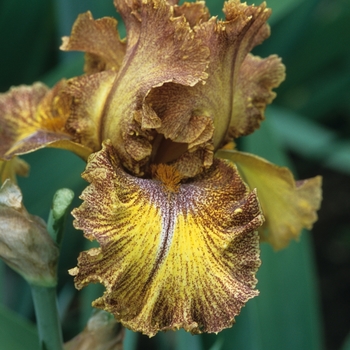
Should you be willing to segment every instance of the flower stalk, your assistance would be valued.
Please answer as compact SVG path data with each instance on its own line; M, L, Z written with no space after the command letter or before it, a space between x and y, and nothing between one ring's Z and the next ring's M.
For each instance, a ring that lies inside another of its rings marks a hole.
M46 287L31 285L31 290L34 304L37 323L39 337L40 347L41 350L63 350L63 340L61 327L57 308L56 287Z
M30 284L35 309L40 345L40 349L45 350L59 350L63 349L63 342L62 331L57 306L56 287L46 287ZM59 247L62 240L65 220L67 216L68 210L75 194L70 189L60 189L54 195L52 208L51 208L47 225L47 230L51 237Z

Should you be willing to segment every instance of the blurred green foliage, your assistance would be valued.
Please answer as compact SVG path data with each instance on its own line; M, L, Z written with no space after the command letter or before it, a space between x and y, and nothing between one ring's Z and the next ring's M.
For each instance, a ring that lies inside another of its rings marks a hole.
M350 0L269 0L267 5L274 10L271 18L272 36L253 52L264 57L274 53L280 54L287 68L287 79L278 90L278 97L267 113L267 118L259 131L239 142L241 149L260 155L280 165L290 165L287 152L292 152L302 158L339 172L350 174L350 26ZM262 267L258 273L260 296L249 302L240 315L235 326L216 335L192 336L184 331L161 334L150 340L127 330L124 349L148 348L178 350L220 350L243 349L262 350L299 349L316 350L324 348L323 323L320 313L318 286L309 234L304 232L300 243L293 242L287 249L276 253L268 245L262 245ZM70 77L82 73L83 54L79 53L62 53L58 50L61 35L69 35L71 27L78 13L91 10L95 18L103 16L117 16L111 0L33 0L29 2L17 0L0 0L0 43L2 50L0 58L0 92L7 91L11 85L29 84L40 79L51 86L62 77ZM30 177L18 180L24 195L24 202L31 213L47 218L53 195L58 188L67 187L73 189L76 195L73 205L79 205L78 196L86 185L80 176L85 164L77 157L60 150L46 149L24 157L31 165ZM59 270L59 303L65 339L70 339L82 329L91 311L91 302L101 291L100 286L91 286L80 292L75 291L72 279L65 271L75 265L78 252L88 247L80 232L73 231L70 219L64 238ZM36 336L32 325L21 318L34 319L30 292L23 281L0 263L0 293L1 297L0 318L1 347L5 349L22 349L20 338L27 344L26 349L35 349ZM212 14L221 16L222 2L217 0L208 0L207 4ZM121 33L125 33L120 20ZM349 224L345 228L349 234Z

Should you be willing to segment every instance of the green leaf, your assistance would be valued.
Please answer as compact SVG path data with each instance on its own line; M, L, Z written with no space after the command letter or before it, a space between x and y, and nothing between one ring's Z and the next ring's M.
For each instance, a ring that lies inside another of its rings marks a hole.
M336 133L305 117L286 109L271 106L268 110L268 119L276 133L279 143L285 147L307 158L317 161L322 161L323 164L335 170L347 173L350 173L350 142L347 140L343 140L337 137ZM258 151L258 143L253 143L254 151ZM257 133L256 137L260 138L261 133Z
M274 130L279 143L288 148L302 155L316 159L320 159L324 157L326 152L335 140L337 136L329 130L312 121L289 110L276 107L269 107L267 114L268 122Z
M210 348L209 350L222 350L223 342L223 341L222 337L218 337L218 338L215 342Z
M268 0L267 3L267 7L272 9L272 15L269 21L271 25L272 25L291 13L292 12L297 8L301 6L305 6L307 2L307 0L283 0L285 1L277 0ZM257 3L253 0L247 0L247 4L251 5Z
M7 90L9 86L21 84L30 84L48 69L55 63L54 54L52 50L52 44L54 40L55 23L54 18L54 9L51 1L43 0L33 0L29 2L18 0L1 0L0 21L1 42L0 73L1 78L0 87L0 91Z
M342 350L350 350L350 332L349 332L341 349Z
M63 78L69 79L70 78L81 75L83 74L84 58L82 53L72 53L76 55L68 62L64 62L60 64L39 79L46 84L51 87L57 83L57 82Z
M123 345L124 350L136 350L137 347L138 333L136 333L127 329L125 329L125 335Z
M2 349L15 350L29 349L32 350L38 349L39 345L39 342L35 326L30 323L12 311L8 309L4 306L0 304L0 331L1 347Z
M193 335L181 329L181 330L175 332L175 346L174 350L184 350L188 349L195 350L202 350L202 348L201 337L197 335Z

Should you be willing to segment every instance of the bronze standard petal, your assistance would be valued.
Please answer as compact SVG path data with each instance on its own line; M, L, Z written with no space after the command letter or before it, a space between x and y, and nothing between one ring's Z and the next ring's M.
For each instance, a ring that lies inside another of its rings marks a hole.
M277 166L259 157L247 153L225 150L221 150L216 153L218 157L230 160L236 164L240 172L250 188L256 188L266 222L259 230L261 238L269 243L276 249L281 249L287 246L291 239L298 239L303 228L311 229L313 224L317 219L316 211L320 208L320 204L322 199L322 193L321 186L322 178L319 176L305 180L295 181L293 176L288 168Z
M248 54L243 62L239 72L236 88L234 94L232 113L228 135L228 139L236 138L250 134L260 126L260 122L265 118L264 114L266 105L271 103L276 96L276 93L272 91L273 88L278 87L285 78L285 68L278 56L272 55L267 58L263 59L259 57Z
M201 22L208 21L210 17L209 9L205 6L205 2L200 2L192 3L186 2L179 6L174 6L174 13L175 17L181 16L181 15L185 16L186 20L187 20L191 27L193 27L201 23Z
M259 6L248 6L237 1L230 1L225 3L224 11L226 15L226 21L217 21L213 18L206 22L197 24L194 29L210 49L210 64L208 70L208 78L205 85L198 84L193 87L185 87L170 83L152 90L146 100L160 119L161 124L157 132L178 145L182 143L188 146L182 148L183 156L177 159L176 166L180 172L187 176L193 176L212 163L213 148L217 149L225 141L230 124L231 135L239 136L250 133L253 127L257 127L262 118L266 104L271 102L274 96L271 89L279 84L284 77L284 67L275 56L263 60L247 54L255 45L259 44L269 36L269 28L266 23L271 11L265 7L265 3ZM163 142L159 142L159 149L153 152L155 162L167 162L174 161L173 152L167 152ZM170 143L165 139L166 144Z
M142 175L144 171L143 167L148 161L151 155L154 139L157 133L155 129L160 126L160 120L149 105L144 104L145 98L152 88L171 82L185 86L192 86L206 79L207 75L206 71L209 60L209 51L196 31L192 30L185 17L174 17L172 7L165 0L137 1L128 1L114 1L124 20L127 31L127 48L125 58L109 97L103 121L104 123L103 139L110 138L118 151L124 165L136 174Z
M60 49L64 51L70 51L74 50L78 51L82 51L86 53L84 71L89 74L99 72L105 70L112 69L116 71L120 69L125 53L126 46L125 42L121 41L117 29L117 22L114 18L108 17L96 20L93 19L91 12L89 12L79 15L73 26L71 36L62 38L63 42Z
M106 288L104 295L93 302L93 306L109 311L126 327L153 336L160 330L178 329L182 328L193 333L217 332L232 325L242 306L251 298L257 295L255 274L260 264L259 253L259 240L255 230L262 224L263 219L255 192L248 192L246 185L242 182L235 167L223 161L216 160L210 169L195 179L179 184L181 177L172 166L160 165L154 169L155 179L144 179L135 177L123 171L111 143L107 142L101 151L91 156L83 176L90 184L82 195L83 203L80 208L74 210L75 227L83 230L87 239L99 241L100 248L94 248L80 254L78 266L69 272L75 276L75 284L78 290L90 283L101 282Z
M197 21L201 22L206 16L207 11L203 4L184 5L177 8L177 14L184 13L184 16L174 17L174 8L165 0L145 1L116 1L116 6L121 13L127 28L126 52L121 67L117 69L115 64L106 65L103 72L71 79L65 91L72 99L71 114L67 121L66 128L74 137L74 141L84 144L94 150L98 150L103 140L109 138L117 149L124 166L136 174L143 175L148 168L153 145L159 143L156 130L161 124L159 117L153 111L150 104L144 104L145 97L153 87L162 85L167 82L173 82L182 86L192 86L207 78L206 70L209 58L209 51L198 34L190 26ZM63 48L95 51L101 50L101 56L112 56L104 51L104 45L92 44L89 50L90 36L95 38L106 35L109 47L117 46L118 36L109 19L104 19L99 22L93 20L90 14L83 14L77 21L73 28L71 37L64 40ZM213 131L213 122L208 118L199 116L193 118L187 134L197 132L192 144L205 142L210 139ZM199 10L198 16L193 13L195 9ZM110 58L110 62L117 60ZM210 144L206 148L212 148ZM200 126L196 127L200 121Z
M50 90L42 83L36 83L31 86L22 86L11 88L9 92L0 94L0 159L9 160L15 156L31 152L44 147L53 147L67 149L72 151L83 158L87 158L87 155L91 153L91 150L81 145L72 142L72 136L66 131L65 126L66 121L69 114L69 105L68 101L60 96L60 94L65 85L65 81L60 81L54 88Z
M67 120L65 128L72 136L74 141L84 145L95 151L100 150L103 139L103 118L108 98L114 82L116 78L116 74L113 70L109 70L96 74L86 75L70 79L64 92L69 98L70 102L70 115Z

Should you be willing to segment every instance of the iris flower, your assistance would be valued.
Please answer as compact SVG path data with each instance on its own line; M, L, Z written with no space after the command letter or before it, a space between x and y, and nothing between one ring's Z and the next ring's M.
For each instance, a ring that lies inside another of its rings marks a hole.
M259 238L269 242L277 249L285 247L292 238L297 238L303 227L310 228L315 220L321 197L319 177L296 182L288 169L278 167L257 156L221 148L236 138L252 133L264 118L265 107L276 97L273 91L285 78L285 68L275 54L263 59L249 53L270 35L267 20L271 12L264 3L258 6L250 6L237 0L229 0L224 5L225 20L211 17L203 2L177 4L178 0L114 0L115 7L122 17L127 31L126 39L120 39L115 18L106 17L95 21L90 12L79 15L69 36L63 38L62 51L76 50L85 52L85 75L58 82L51 90L40 82L30 86L19 86L0 96L0 155L3 161L14 161L15 157L45 147L66 148L88 161L82 177L90 183L81 196L83 203L73 211L75 228L83 230L86 238L97 241L101 246L81 253L78 259L78 266L70 270L78 290L92 282L102 283L106 289L103 295L93 302L93 306L109 311L126 327L152 336L160 330L183 328L193 333L218 332L232 325L244 304L258 294L255 275L260 265Z

